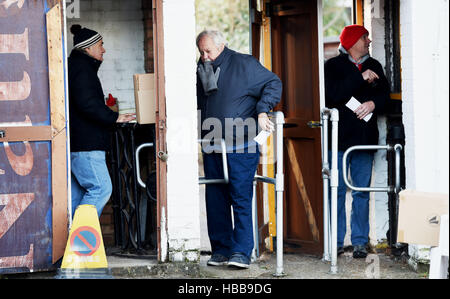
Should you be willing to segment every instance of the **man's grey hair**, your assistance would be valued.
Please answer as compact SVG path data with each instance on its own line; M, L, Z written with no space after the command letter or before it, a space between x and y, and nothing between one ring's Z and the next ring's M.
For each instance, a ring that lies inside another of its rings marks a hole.
M228 47L228 42L220 31L214 30L204 30L198 35L196 40L197 48L199 43L199 42L204 36L208 36L213 39L213 40L217 47L221 46L222 44L227 47Z

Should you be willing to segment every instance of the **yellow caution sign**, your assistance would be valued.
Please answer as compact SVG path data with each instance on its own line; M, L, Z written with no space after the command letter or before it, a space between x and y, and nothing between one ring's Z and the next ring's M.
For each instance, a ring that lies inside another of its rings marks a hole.
M60 278L74 278L78 275L83 278L85 273L98 274L104 274L109 273L107 261L98 217L96 208L92 205L80 205L76 210L66 247L60 271Z

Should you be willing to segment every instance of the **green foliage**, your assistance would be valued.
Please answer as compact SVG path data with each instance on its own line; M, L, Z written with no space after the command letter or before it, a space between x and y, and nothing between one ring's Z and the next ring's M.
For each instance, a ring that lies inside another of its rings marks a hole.
M229 43L229 48L242 53L249 53L250 49L249 42L250 33L249 14L249 0L195 0L196 8L196 28L197 34L206 29L215 29L221 31ZM324 37L334 36L338 36L343 28L348 25L352 24L352 16L351 14L352 0L323 0L323 29Z
M351 14L352 0L323 0L323 29L324 37L339 36L343 28L348 25L352 25L352 18Z
M213 29L221 31L223 33L229 44L229 48L242 53L249 53L249 27L249 5L248 0L196 0L196 28L197 34L206 29Z

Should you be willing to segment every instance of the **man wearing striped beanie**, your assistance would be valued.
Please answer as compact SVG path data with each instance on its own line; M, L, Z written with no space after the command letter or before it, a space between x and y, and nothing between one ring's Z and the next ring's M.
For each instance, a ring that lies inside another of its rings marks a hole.
M338 199L338 254L344 252L343 244L346 231L346 218L345 201L347 189L343 179L342 170L342 160L344 152L349 148L356 145L377 145L379 137L377 122L377 115L383 113L385 104L390 96L390 86L384 74L381 64L370 56L369 51L371 41L368 36L369 32L361 25L351 25L343 28L340 38L339 55L326 61L325 66L325 92L326 104L328 108L335 108L339 109L338 142L338 162L339 176ZM351 241L354 249L353 258L366 258L369 230L369 193L352 191L353 199L351 217ZM350 169L352 185L359 187L369 187L371 180L374 151L354 151L348 156L347 165ZM352 97L361 103L354 111L346 106Z
M110 148L110 131L115 123L128 122L136 118L134 114L118 114L106 106L102 86L97 74L103 59L103 55L106 51L103 47L103 40L101 35L95 31L74 24L71 29L74 47L68 60L70 136L72 183L72 218L78 205L90 204L95 206L99 216L110 197L112 190L112 185L105 159L106 153Z
M73 39L74 49L83 51L92 57L99 61L103 61L103 55L106 51L103 47L103 39L101 35L97 32L93 30L87 28L83 28L79 25L72 25L71 30L72 34L74 35Z

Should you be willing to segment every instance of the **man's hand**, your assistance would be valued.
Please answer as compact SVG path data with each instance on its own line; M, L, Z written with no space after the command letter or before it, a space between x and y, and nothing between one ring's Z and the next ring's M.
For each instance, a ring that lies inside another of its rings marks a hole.
M264 130L269 132L273 132L275 129L273 122L271 121L270 120L267 114L268 113L260 113L258 116L258 123L260 127Z
M205 61L204 63L199 65L197 71L200 79L202 83L205 94L208 95L217 90L218 90L217 83L219 78L220 72L220 67L217 68L215 73L214 74L212 62L210 61Z
M127 113L125 114L120 114L116 122L119 123L126 123L128 122L136 119L136 115L132 113Z
M373 112L375 108L375 104L373 101L369 101L362 104L354 111L357 116L358 119L363 119L369 114Z
M368 81L368 83L371 83L376 80L380 78L379 77L376 73L369 69L362 73L362 75L364 80Z

